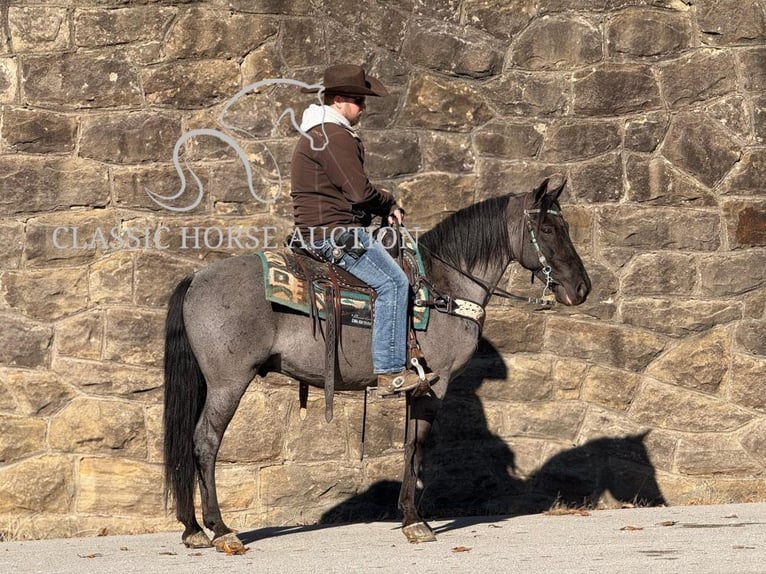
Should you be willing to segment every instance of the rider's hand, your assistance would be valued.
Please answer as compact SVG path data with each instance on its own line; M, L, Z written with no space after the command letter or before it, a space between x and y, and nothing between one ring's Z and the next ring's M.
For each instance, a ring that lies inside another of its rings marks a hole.
M399 225L403 224L404 215L404 211L400 207L396 207L388 216L388 221L389 225L393 225L395 222Z

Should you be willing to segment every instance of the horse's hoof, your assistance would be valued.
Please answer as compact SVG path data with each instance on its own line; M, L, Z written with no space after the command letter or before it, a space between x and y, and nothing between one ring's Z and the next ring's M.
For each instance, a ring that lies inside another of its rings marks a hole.
M435 542L437 539L430 527L424 522L420 522L407 525L402 527L402 530L407 539L411 543Z
M199 531L195 533L184 538L183 541L184 545L188 548L208 548L213 546L208 536L202 531Z
M241 541L238 537L235 532L231 532L216 538L212 542L218 552L223 552L230 555L235 554L243 554L249 550Z

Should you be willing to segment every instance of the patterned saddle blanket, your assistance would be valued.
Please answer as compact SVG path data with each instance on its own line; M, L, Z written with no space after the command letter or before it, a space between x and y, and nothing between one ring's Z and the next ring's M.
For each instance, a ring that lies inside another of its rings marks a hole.
M325 292L330 274L329 265L286 248L281 250L273 250L258 252L262 262L266 298L270 301L308 315L314 310L322 320L326 318ZM342 269L334 267L335 277L340 290L339 298L341 305L340 314L341 324L371 329L374 309L374 290ZM412 306L413 326L415 330L426 330L429 318L429 307ZM424 274L423 263L418 252L407 250L410 265L416 265L419 273ZM428 294L427 286L421 285L415 296L415 300L428 301Z

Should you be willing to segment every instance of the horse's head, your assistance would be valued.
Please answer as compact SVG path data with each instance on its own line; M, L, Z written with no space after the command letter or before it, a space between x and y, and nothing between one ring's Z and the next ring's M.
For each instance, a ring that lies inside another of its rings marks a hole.
M585 301L591 289L591 282L582 262L569 236L568 225L564 219L558 199L564 188L565 180L550 190L548 178L540 186L525 199L521 225L519 230L522 240L517 259L522 266L529 270L555 293L556 300L566 305L579 305Z

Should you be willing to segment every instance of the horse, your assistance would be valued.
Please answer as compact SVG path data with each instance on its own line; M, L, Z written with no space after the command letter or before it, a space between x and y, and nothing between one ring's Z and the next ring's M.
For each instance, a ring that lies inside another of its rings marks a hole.
M244 548L236 533L223 520L214 483L216 459L223 435L246 389L255 376L275 371L316 387L324 386L325 343L312 329L312 318L284 309L266 299L261 260L257 253L222 259L182 279L170 297L166 322L164 366L164 490L166 505L174 501L177 519L185 526L181 541L188 547ZM472 358L480 337L484 310L493 294L503 292L497 286L510 262L516 261L542 281L558 303L571 306L585 302L592 284L571 239L558 201L566 182L551 187L547 178L534 191L492 197L455 212L417 239L430 288L447 300L469 302L467 308L480 310L482 318L437 307L417 339L430 369L440 377L427 392L409 393L403 476L398 503L402 516L402 531L412 543L436 540L430 526L420 517L415 502L425 441L449 385ZM364 391L376 381L371 362L371 330L344 325L343 352L336 389ZM195 481L200 489L203 524L213 533L212 541L196 519L194 501Z

